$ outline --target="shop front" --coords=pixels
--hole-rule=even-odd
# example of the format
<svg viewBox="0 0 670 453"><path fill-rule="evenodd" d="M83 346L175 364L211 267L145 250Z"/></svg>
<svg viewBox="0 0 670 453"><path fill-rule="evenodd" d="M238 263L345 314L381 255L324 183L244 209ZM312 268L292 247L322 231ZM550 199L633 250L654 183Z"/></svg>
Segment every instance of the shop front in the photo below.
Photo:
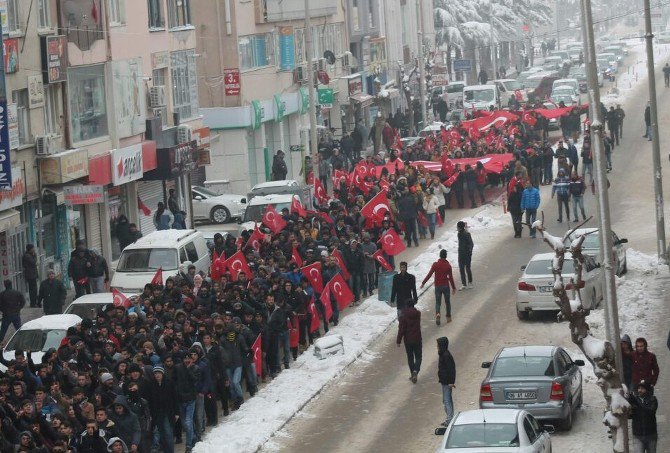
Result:
<svg viewBox="0 0 670 453"><path fill-rule="evenodd" d="M14 208L20 207L23 203L26 186L21 167L16 166L12 168L12 185L10 190L0 190L0 274L3 281L7 279L11 280L15 288L22 290L24 286L22 276L21 256L28 241L28 228L22 228L20 212Z"/></svg>

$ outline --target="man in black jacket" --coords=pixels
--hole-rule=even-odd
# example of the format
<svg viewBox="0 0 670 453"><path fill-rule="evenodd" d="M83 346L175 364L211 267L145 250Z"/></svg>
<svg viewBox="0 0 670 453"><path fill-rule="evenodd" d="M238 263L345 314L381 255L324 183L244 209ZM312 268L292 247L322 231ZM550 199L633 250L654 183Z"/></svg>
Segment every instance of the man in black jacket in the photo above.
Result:
<svg viewBox="0 0 670 453"><path fill-rule="evenodd" d="M346 267L350 274L349 284L354 296L354 305L358 304L360 300L361 282L363 271L364 257L359 244L354 238L350 242L350 247L344 249L344 258Z"/></svg>
<svg viewBox="0 0 670 453"><path fill-rule="evenodd" d="M400 268L400 272L393 277L392 289L391 294L390 303L396 303L397 310L399 319L401 317L403 309L408 306L408 302L413 301L414 305L418 302L418 297L416 289L416 280L414 275L407 272L407 263L403 261L399 264Z"/></svg>
<svg viewBox="0 0 670 453"><path fill-rule="evenodd" d="M408 190L405 190L398 200L397 204L400 218L405 226L405 239L407 243L407 247L411 247L413 240L416 247L418 246L417 227L416 223L418 215L418 203L415 195Z"/></svg>
<svg viewBox="0 0 670 453"><path fill-rule="evenodd" d="M30 307L37 307L37 286L38 274L36 252L33 244L26 244L26 250L22 258L23 276L27 283L29 292L30 303Z"/></svg>
<svg viewBox="0 0 670 453"><path fill-rule="evenodd" d="M194 445L195 438L194 425L194 415L196 400L196 385L200 378L200 371L194 363L190 354L185 354L182 363L175 366L175 370L174 374L176 382L176 388L178 399L180 406L180 415L181 423L186 433L186 442L185 449L187 453L190 453Z"/></svg>
<svg viewBox="0 0 670 453"><path fill-rule="evenodd" d="M647 453L655 453L657 441L657 428L656 413L658 406L657 398L650 393L652 389L651 385L643 381L637 384L637 394L632 394L627 398L632 407L633 450L636 452Z"/></svg>
<svg viewBox="0 0 670 453"><path fill-rule="evenodd" d="M437 341L439 359L438 360L438 380L442 387L443 402L447 418L441 425L447 427L454 415L454 409L452 395L452 391L455 387L456 371L455 362L452 355L448 349L449 341L447 337L439 337Z"/></svg>
<svg viewBox="0 0 670 453"><path fill-rule="evenodd" d="M276 181L285 180L288 172L286 163L284 160L284 153L282 150L278 150L273 160L272 171L273 180Z"/></svg>
<svg viewBox="0 0 670 453"><path fill-rule="evenodd" d="M166 453L174 453L174 439L173 432L175 420L179 413L176 390L174 382L166 376L164 368L156 365L153 369L154 378L150 383L148 387L148 400L151 416L152 426L158 428L161 450Z"/></svg>
<svg viewBox="0 0 670 453"><path fill-rule="evenodd" d="M108 265L104 257L98 254L96 250L92 249L90 251L90 266L88 270L89 283L91 288L92 293L99 293L106 292L106 285L109 281L109 270Z"/></svg>
<svg viewBox="0 0 670 453"><path fill-rule="evenodd" d="M68 275L73 281L75 289L75 298L81 297L83 295L91 293L88 274L89 268L91 267L90 258L90 253L82 240L77 240L76 248L71 254L70 261L68 265Z"/></svg>
<svg viewBox="0 0 670 453"><path fill-rule="evenodd" d="M471 235L467 230L465 222L460 221L457 223L458 251L458 258L459 268L462 286L461 289L473 288L473 281L471 266L472 253L474 246ZM467 275L467 282L466 279L466 273Z"/></svg>
<svg viewBox="0 0 670 453"><path fill-rule="evenodd" d="M66 296L66 291L61 281L56 278L55 270L49 270L47 274L49 276L41 283L38 295L38 304L44 307L44 315L57 314L61 314L62 312Z"/></svg>
<svg viewBox="0 0 670 453"><path fill-rule="evenodd" d="M2 342L10 325L13 325L17 331L21 326L20 310L25 306L25 299L22 293L16 290L12 289L12 280L5 280L4 283L5 290L0 295L0 310L3 315L2 322L0 328L0 342Z"/></svg>

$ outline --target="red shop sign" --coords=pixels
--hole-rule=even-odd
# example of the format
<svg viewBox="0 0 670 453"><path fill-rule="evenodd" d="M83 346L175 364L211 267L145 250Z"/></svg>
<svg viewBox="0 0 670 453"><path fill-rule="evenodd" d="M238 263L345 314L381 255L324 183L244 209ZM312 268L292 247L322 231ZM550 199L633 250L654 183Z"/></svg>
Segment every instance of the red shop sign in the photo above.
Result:
<svg viewBox="0 0 670 453"><path fill-rule="evenodd" d="M232 69L224 69L224 78L225 96L234 96L240 94L240 73L238 68L234 68Z"/></svg>

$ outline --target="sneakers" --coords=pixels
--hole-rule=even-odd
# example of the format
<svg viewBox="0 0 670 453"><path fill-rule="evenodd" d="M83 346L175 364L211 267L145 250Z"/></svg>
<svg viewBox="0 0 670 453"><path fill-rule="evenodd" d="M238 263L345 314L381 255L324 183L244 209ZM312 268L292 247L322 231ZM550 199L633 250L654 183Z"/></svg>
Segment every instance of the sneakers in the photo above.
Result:
<svg viewBox="0 0 670 453"><path fill-rule="evenodd" d="M461 286L459 289L459 291L463 291L463 290L467 289L467 286Z"/></svg>
<svg viewBox="0 0 670 453"><path fill-rule="evenodd" d="M451 316L447 316L447 323L451 323L452 322L452 318Z"/></svg>
<svg viewBox="0 0 670 453"><path fill-rule="evenodd" d="M410 380L413 382L411 383L416 383L417 381L417 376L419 374L415 371L413 371Z"/></svg>
<svg viewBox="0 0 670 453"><path fill-rule="evenodd" d="M474 288L474 284L473 282L469 282L467 287L468 289L472 289Z"/></svg>
<svg viewBox="0 0 670 453"><path fill-rule="evenodd" d="M440 313L437 313L435 319L436 325L438 325L438 327L441 323L441 317Z"/></svg>

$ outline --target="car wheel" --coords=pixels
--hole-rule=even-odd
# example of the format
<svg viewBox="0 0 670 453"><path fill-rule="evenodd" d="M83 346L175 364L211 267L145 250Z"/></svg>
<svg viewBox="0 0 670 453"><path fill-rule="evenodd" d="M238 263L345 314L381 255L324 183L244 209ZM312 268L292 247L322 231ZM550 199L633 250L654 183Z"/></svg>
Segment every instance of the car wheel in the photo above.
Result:
<svg viewBox="0 0 670 453"><path fill-rule="evenodd" d="M529 313L526 311L521 311L517 309L516 311L518 319L521 320L528 320L529 318Z"/></svg>
<svg viewBox="0 0 670 453"><path fill-rule="evenodd" d="M569 409L568 414L566 418L560 421L560 426L562 430L569 431L571 430L573 422L573 408L571 404L568 405Z"/></svg>
<svg viewBox="0 0 670 453"><path fill-rule="evenodd" d="M210 218L214 223L221 224L225 223L229 221L231 217L229 210L223 206L217 206L213 208L210 214Z"/></svg>

